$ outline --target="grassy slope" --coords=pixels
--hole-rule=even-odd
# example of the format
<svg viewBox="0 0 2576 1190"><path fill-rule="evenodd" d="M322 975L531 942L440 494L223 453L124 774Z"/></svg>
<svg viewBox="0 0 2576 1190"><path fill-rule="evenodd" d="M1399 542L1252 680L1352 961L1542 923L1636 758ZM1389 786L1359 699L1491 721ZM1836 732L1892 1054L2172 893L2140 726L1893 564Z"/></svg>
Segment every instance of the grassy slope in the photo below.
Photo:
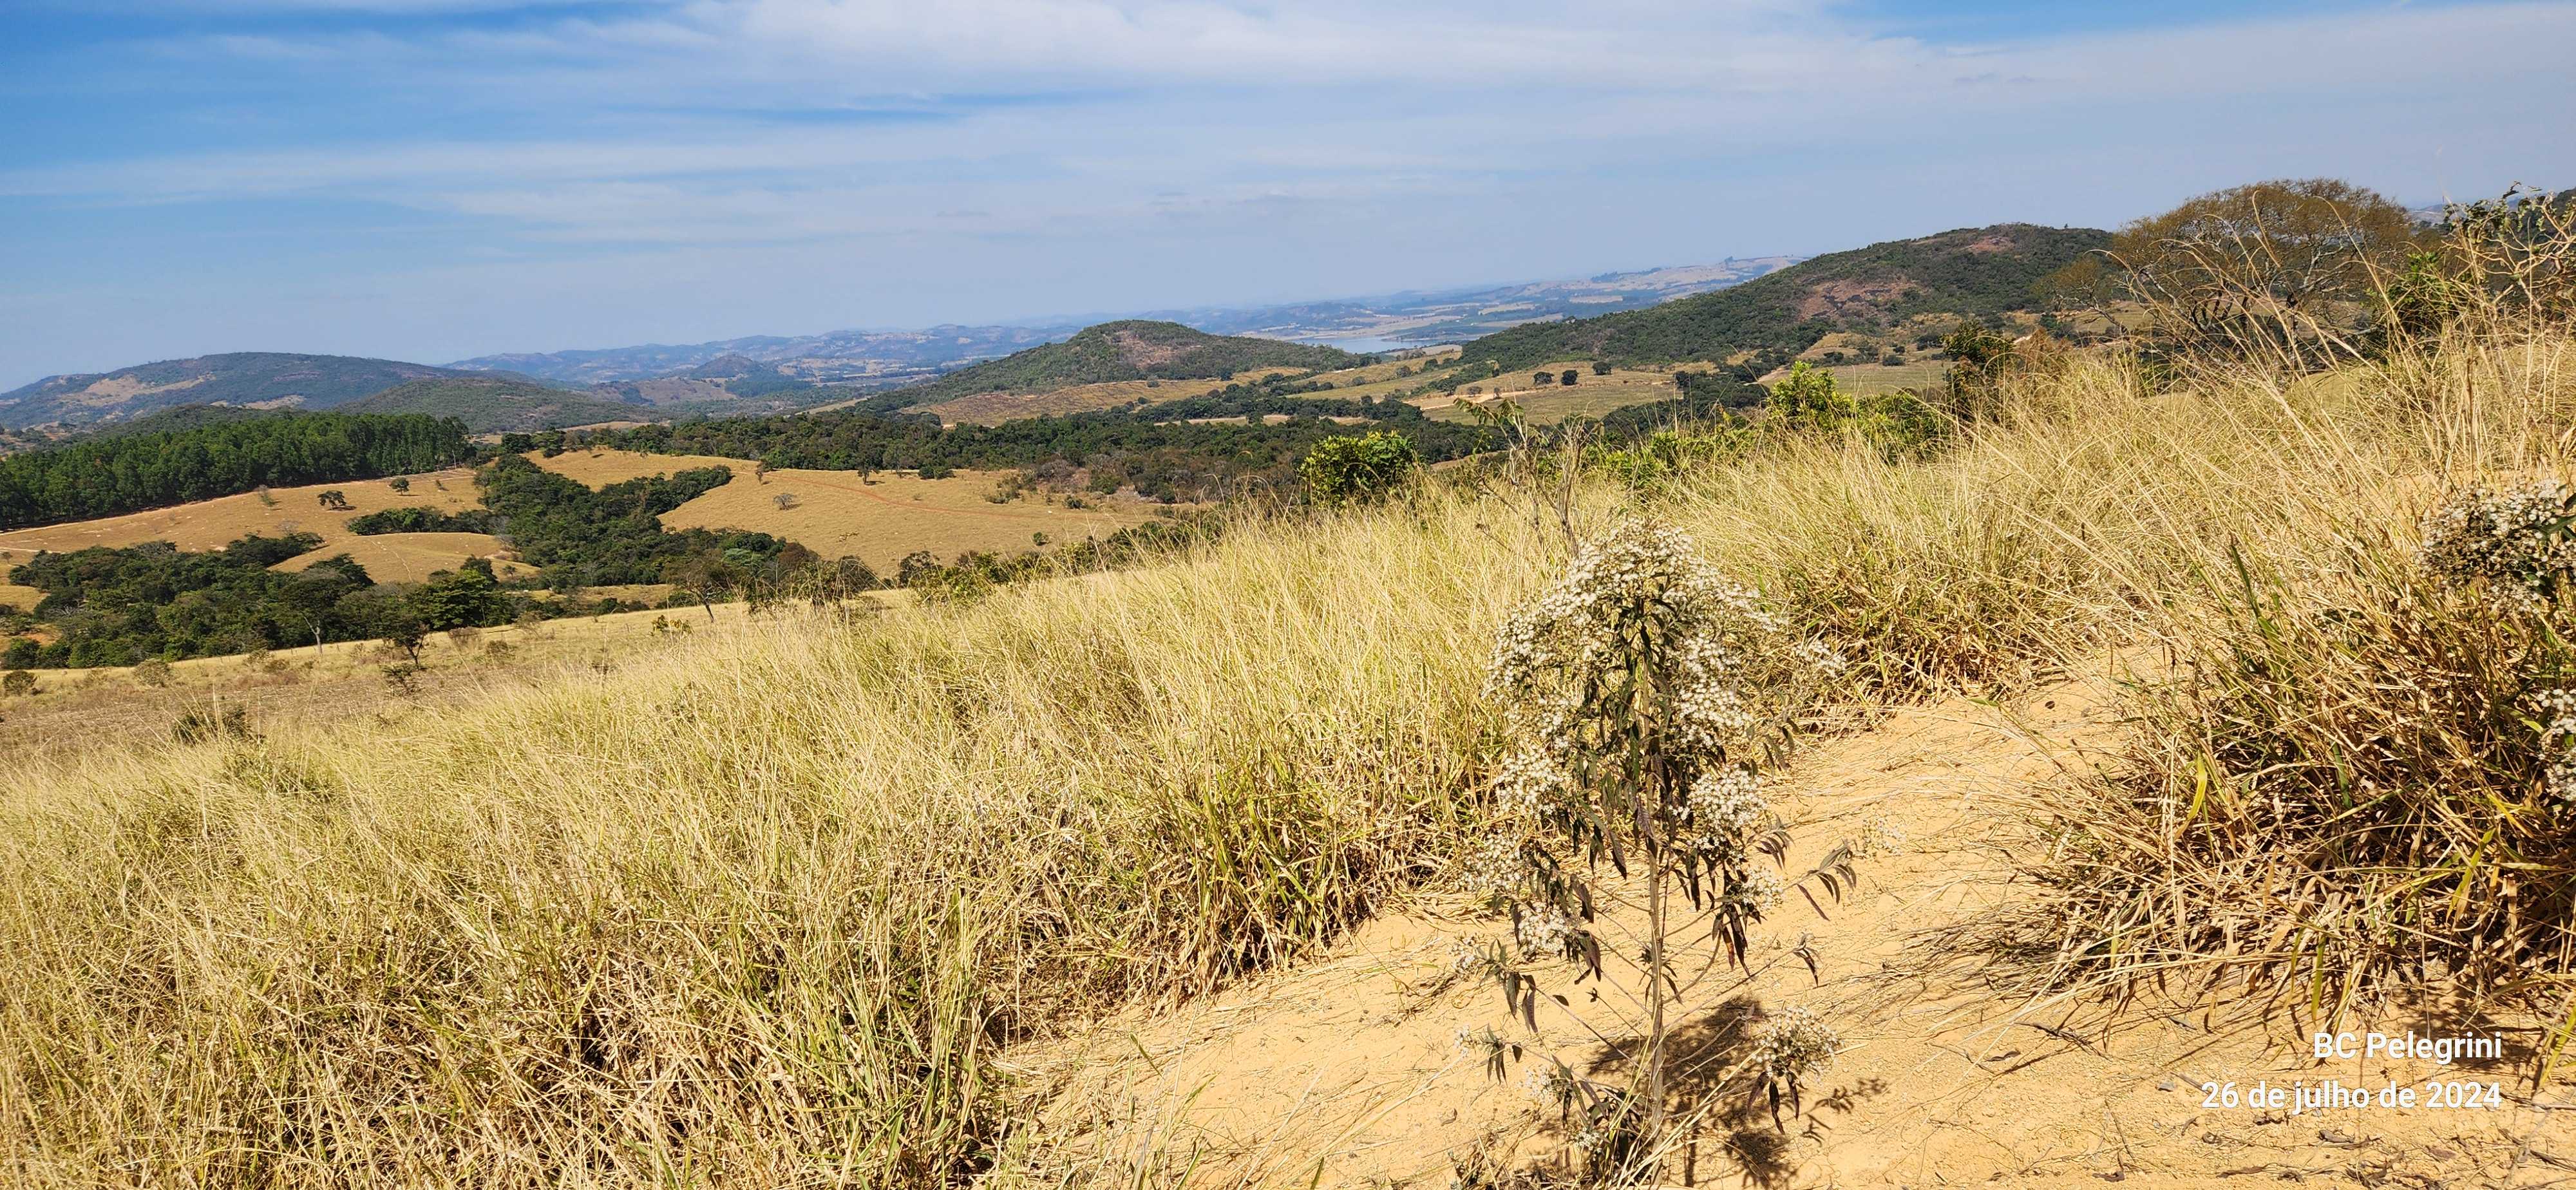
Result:
<svg viewBox="0 0 2576 1190"><path fill-rule="evenodd" d="M1471 821L1492 722L1474 694L1490 630L1563 556L1515 507L1460 499L1303 525L1260 525L1172 566L1013 591L972 609L896 610L852 626L800 618L386 726L265 725L266 742L171 746L17 770L0 787L0 965L22 976L0 986L0 1164L33 1183L456 1180L496 1184L656 1179L930 1181L1007 1138L984 1054L992 1042L1126 996L1166 997L1304 950L1396 887L1435 873ZM2036 382L2005 421L1930 462L1894 462L1859 443L1805 442L1709 471L1656 507L1793 617L1843 641L1867 686L1892 696L2021 676L2080 654L2188 629L2163 601L2198 599L2232 543L2289 571L2336 564L2354 526L2406 525L2444 478L2569 465L2567 344L2464 352L2394 377L2323 377L2286 389L2251 376L2147 398L2119 370L2092 365Z"/></svg>

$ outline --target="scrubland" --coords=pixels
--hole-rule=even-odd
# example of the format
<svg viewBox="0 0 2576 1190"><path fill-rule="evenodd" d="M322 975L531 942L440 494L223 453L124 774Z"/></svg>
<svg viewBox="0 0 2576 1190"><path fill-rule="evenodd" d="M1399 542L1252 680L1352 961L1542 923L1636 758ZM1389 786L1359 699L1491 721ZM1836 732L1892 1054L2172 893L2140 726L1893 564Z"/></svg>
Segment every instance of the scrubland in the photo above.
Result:
<svg viewBox="0 0 2576 1190"><path fill-rule="evenodd" d="M856 618L803 610L394 722L255 723L258 735L19 762L0 792L0 1178L24 1185L936 1185L1000 1170L1058 1182L1004 1047L1079 1030L1106 1011L1168 1005L1308 957L1399 897L1439 890L1482 829L1501 720L1479 693L1494 628L1565 563L1570 540L1542 493L1448 479L1393 503L1333 515L1245 519L1220 540L1158 565ZM2354 1007L2402 981L2461 978L2483 1002L2564 1008L2566 881L2506 709L2443 675L2516 670L2531 642L2461 597L2427 594L2411 558L2420 517L2458 483L2568 475L2576 380L2563 334L2493 326L2322 374L2243 367L2153 377L2117 355L2063 361L2012 380L1989 417L1922 452L1836 435L1782 436L1705 453L1651 484L1580 483L1569 510L1576 537L1628 516L1662 517L1790 622L1833 641L1854 664L1811 731L1857 730L1895 703L2012 693L2123 652L2161 676L2130 691L2142 739L2031 794L2017 837L2030 890L1963 943L1997 995ZM2331 802L2363 781L2392 799Z"/></svg>

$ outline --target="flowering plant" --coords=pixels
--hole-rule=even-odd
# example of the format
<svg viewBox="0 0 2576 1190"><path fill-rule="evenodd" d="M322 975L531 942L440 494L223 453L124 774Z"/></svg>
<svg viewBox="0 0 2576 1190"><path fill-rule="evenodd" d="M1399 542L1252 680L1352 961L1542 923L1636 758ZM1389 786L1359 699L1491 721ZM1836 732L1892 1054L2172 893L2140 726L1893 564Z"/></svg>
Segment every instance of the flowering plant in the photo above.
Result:
<svg viewBox="0 0 2576 1190"><path fill-rule="evenodd" d="M1625 1154L1662 1129L1665 1115L1667 1043L1675 998L1686 989L1675 939L1705 935L1717 950L1690 983L1723 960L1742 968L1752 928L1810 879L1837 894L1852 878L1849 849L1839 849L1793 884L1779 872L1789 843L1762 792L1760 765L1776 753L1785 729L1745 687L1749 672L1821 674L1840 665L1832 652L1799 640L1748 589L1727 581L1697 557L1686 535L1651 521L1627 523L1581 550L1563 577L1501 629L1488 672L1487 696L1501 701L1521 746L1504 760L1494 784L1505 830L1476 851L1470 884L1510 913L1519 963L1571 962L1578 982L1599 977L1612 954L1640 968L1644 1044L1631 1089L1592 1089L1567 1076L1550 1083L1568 1103L1583 1095L1588 1134L1630 1138L1585 1146L1592 1155ZM1506 952L1491 957L1510 1010L1535 1031L1539 982ZM1614 903L1642 910L1643 930L1605 949ZM1789 691L1771 690L1772 710Z"/></svg>

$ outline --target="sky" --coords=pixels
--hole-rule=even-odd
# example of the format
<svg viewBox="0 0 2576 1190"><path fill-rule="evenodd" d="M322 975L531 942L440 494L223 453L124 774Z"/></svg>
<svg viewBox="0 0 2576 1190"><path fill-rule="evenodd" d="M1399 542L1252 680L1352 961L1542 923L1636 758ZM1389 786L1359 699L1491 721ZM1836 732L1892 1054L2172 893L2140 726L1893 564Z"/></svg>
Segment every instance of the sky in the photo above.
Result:
<svg viewBox="0 0 2576 1190"><path fill-rule="evenodd" d="M0 385L223 350L331 351L437 363L482 354L1328 298L1842 248L2002 220L2111 227L2208 190L2263 178L2339 175L2411 204L2490 195L2513 182L2576 185L2576 4L2195 0L2147 5L2031 0L1428 0L907 0L0 0Z"/></svg>

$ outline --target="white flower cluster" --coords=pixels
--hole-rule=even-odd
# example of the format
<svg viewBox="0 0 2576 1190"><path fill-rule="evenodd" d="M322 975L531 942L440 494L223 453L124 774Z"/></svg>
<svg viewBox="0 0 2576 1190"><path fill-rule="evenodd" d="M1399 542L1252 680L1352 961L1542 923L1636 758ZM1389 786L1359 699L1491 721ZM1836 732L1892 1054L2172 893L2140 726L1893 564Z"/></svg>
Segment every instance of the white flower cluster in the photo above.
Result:
<svg viewBox="0 0 2576 1190"><path fill-rule="evenodd" d="M1666 526L1632 521L1581 550L1564 577L1502 627L1488 670L1487 695L1512 706L1532 727L1542 750L1560 760L1579 744L1586 707L1575 691L1614 687L1631 669L1636 641L1651 636L1661 647L1659 680L1673 696L1675 741L1682 750L1711 757L1754 720L1733 678L1741 662L1729 639L1746 633L1780 633L1779 620L1760 608L1754 592L1726 581L1697 557L1689 537Z"/></svg>
<svg viewBox="0 0 2576 1190"><path fill-rule="evenodd" d="M2542 732L2542 748L2553 755L2544 776L2545 786L2552 800L2562 807L2576 807L2576 689L2562 688L2543 692L2534 699L2536 710L2549 717Z"/></svg>
<svg viewBox="0 0 2576 1190"><path fill-rule="evenodd" d="M1854 858L1867 858L1895 853L1903 850L1909 837L1904 827L1889 816L1882 814L1873 814L1862 819L1860 834L1853 841L1852 851Z"/></svg>
<svg viewBox="0 0 2576 1190"><path fill-rule="evenodd" d="M1758 1028L1752 1036L1751 1062L1761 1077L1778 1082L1794 1082L1829 1068L1841 1045L1839 1035L1812 1011L1803 1007L1791 1007Z"/></svg>
<svg viewBox="0 0 2576 1190"><path fill-rule="evenodd" d="M1749 866L1732 874L1722 901L1744 911L1757 921L1784 903L1789 890L1788 884L1782 876L1764 867Z"/></svg>
<svg viewBox="0 0 2576 1190"><path fill-rule="evenodd" d="M1552 1061L1531 1066L1521 1079L1521 1086L1525 1093L1544 1103L1562 1108L1572 1101L1575 1089L1572 1077L1565 1068Z"/></svg>
<svg viewBox="0 0 2576 1190"><path fill-rule="evenodd" d="M1515 937L1527 957L1562 957L1574 933L1574 922L1560 907L1547 904L1537 904L1524 908L1515 926Z"/></svg>
<svg viewBox="0 0 2576 1190"><path fill-rule="evenodd" d="M1506 758L1493 780L1497 803L1506 816L1524 820L1560 803L1571 791L1571 784L1563 769L1544 751L1529 748Z"/></svg>
<svg viewBox="0 0 2576 1190"><path fill-rule="evenodd" d="M2483 578L2494 597L2510 605L2538 611L2562 585L2576 578L2576 532L2571 532L2571 521L2576 519L2576 494L2557 480L2547 480L2499 493L2481 482L2456 491L2424 517L2422 564L2434 574L2461 585Z"/></svg>
<svg viewBox="0 0 2576 1190"><path fill-rule="evenodd" d="M1768 816L1769 806L1760 791L1760 779L1754 772L1741 766L1703 773L1689 788L1690 825L1698 832L1692 844L1711 861L1741 863L1749 854L1752 837Z"/></svg>
<svg viewBox="0 0 2576 1190"><path fill-rule="evenodd" d="M1821 639L1808 638L1800 641L1793 647L1793 656L1802 665L1820 676L1828 677L1842 673L1849 665L1848 659L1839 651Z"/></svg>
<svg viewBox="0 0 2576 1190"><path fill-rule="evenodd" d="M1510 896L1520 888L1529 866L1519 838L1506 834L1496 834L1485 838L1475 846L1465 861L1464 882L1467 892L1481 900L1489 901Z"/></svg>

